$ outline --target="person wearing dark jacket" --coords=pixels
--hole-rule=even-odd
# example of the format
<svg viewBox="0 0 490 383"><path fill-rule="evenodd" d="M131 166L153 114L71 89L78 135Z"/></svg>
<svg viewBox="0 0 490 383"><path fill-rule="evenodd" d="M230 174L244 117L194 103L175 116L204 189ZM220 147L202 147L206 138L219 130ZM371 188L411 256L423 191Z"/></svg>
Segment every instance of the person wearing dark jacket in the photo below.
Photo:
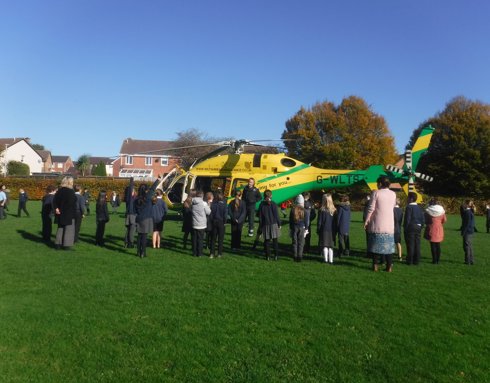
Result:
<svg viewBox="0 0 490 383"><path fill-rule="evenodd" d="M134 239L136 231L136 198L137 194L134 188L134 180L131 176L129 186L126 187L124 197L125 204L126 208L125 215L125 221L126 231L124 245L127 248L134 248Z"/></svg>
<svg viewBox="0 0 490 383"><path fill-rule="evenodd" d="M82 220L85 214L85 200L81 194L80 192L81 190L80 186L76 185L75 187L74 185L75 194L77 199L75 215L75 234L74 243L78 242L79 236L79 234L81 227Z"/></svg>
<svg viewBox="0 0 490 383"><path fill-rule="evenodd" d="M167 208L166 204L163 199L163 192L161 189L157 189L156 194L153 198L152 212L153 222L153 229L152 240L153 248L161 248L161 234L163 230L164 222L165 217L167 213Z"/></svg>
<svg viewBox="0 0 490 383"><path fill-rule="evenodd" d="M231 228L231 249L236 250L241 248L241 237L242 229L246 216L246 209L245 205L241 199L242 191L236 191L234 200L230 203L228 209L228 213L230 218Z"/></svg>
<svg viewBox="0 0 490 383"><path fill-rule="evenodd" d="M191 235L193 229L192 226L192 199L195 195L195 191L191 191L186 199L183 204L182 214L182 232L184 233L183 238L183 249L187 249L187 243L189 235Z"/></svg>
<svg viewBox="0 0 490 383"><path fill-rule="evenodd" d="M462 215L462 219L461 234L463 238L463 247L465 255L465 264L472 265L474 264L474 258L472 242L472 238L475 231L474 208L474 204L472 200L467 200L464 205L464 209Z"/></svg>
<svg viewBox="0 0 490 383"><path fill-rule="evenodd" d="M319 244L325 263L333 264L333 257L334 253L333 250L335 242L336 223L334 217L335 217L336 209L333 202L332 196L329 192L322 196L322 203L319 211L317 225L317 231L319 239Z"/></svg>
<svg viewBox="0 0 490 383"><path fill-rule="evenodd" d="M416 202L417 198L417 194L409 191L407 199L407 205L405 210L403 226L404 230L404 235L406 243L407 251L406 263L409 265L418 265L421 257L420 241L422 229L425 223L425 219L423 210Z"/></svg>
<svg viewBox="0 0 490 383"><path fill-rule="evenodd" d="M292 208L290 212L289 222L290 232L290 236L292 240L294 259L295 262L301 262L303 257L303 253L305 238L305 232L306 226L305 219L304 198L301 194L295 199L295 204Z"/></svg>
<svg viewBox="0 0 490 383"><path fill-rule="evenodd" d="M17 217L21 217L21 211L25 211L24 212L29 218L29 214L26 208L26 205L28 200L28 196L24 189L20 188L22 189L19 189L18 208L18 210Z"/></svg>
<svg viewBox="0 0 490 383"><path fill-rule="evenodd" d="M339 257L343 255L349 256L350 252L350 241L349 237L350 229L351 211L349 197L345 195L341 197L341 201L339 205L338 204L336 219L337 217L337 228L339 243Z"/></svg>
<svg viewBox="0 0 490 383"><path fill-rule="evenodd" d="M56 190L55 186L49 185L46 189L46 193L42 199L42 208L41 212L42 222L42 236L44 241L48 242L51 240L52 228L52 222L54 214L53 201Z"/></svg>
<svg viewBox="0 0 490 383"><path fill-rule="evenodd" d="M225 225L227 218L228 208L224 198L223 192L220 190L218 190L211 206L212 229L211 238L211 249L210 258L216 257L216 241L217 243L217 256L221 257L223 253L223 245L225 230Z"/></svg>
<svg viewBox="0 0 490 383"><path fill-rule="evenodd" d="M58 228L56 234L55 245L57 249L62 247L67 250L71 249L74 243L75 233L75 216L77 199L73 187L73 177L67 176L61 180L61 186L56 193L53 200L53 205L55 212L55 220L58 225Z"/></svg>
<svg viewBox="0 0 490 383"><path fill-rule="evenodd" d="M147 184L141 184L138 192L138 196L135 203L137 216L136 219L138 235L137 246L137 256L143 258L147 256L146 254L147 234L153 231L152 201L153 196L157 186L160 181L160 175L158 177L149 189Z"/></svg>
<svg viewBox="0 0 490 383"><path fill-rule="evenodd" d="M120 205L120 200L119 195L116 191L112 191L112 194L110 198L110 202L112 209L112 214L113 214L117 213L117 210Z"/></svg>
<svg viewBox="0 0 490 383"><path fill-rule="evenodd" d="M104 245L104 240L105 226L108 221L109 223L109 213L107 205L107 194L105 190L101 190L97 198L96 205L96 232L95 245L103 247Z"/></svg>
<svg viewBox="0 0 490 383"><path fill-rule="evenodd" d="M403 211L401 207L400 209L400 199L396 197L396 204L394 208L394 222L395 226L394 237L395 244L399 259L401 262L402 258L401 234L401 229L403 222Z"/></svg>
<svg viewBox="0 0 490 383"><path fill-rule="evenodd" d="M254 235L254 227L255 213L256 203L261 200L261 195L259 190L255 186L255 182L254 178L249 178L247 187L246 185L243 191L242 196L242 200L245 204L249 230L248 231L248 236L253 237Z"/></svg>
<svg viewBox="0 0 490 383"><path fill-rule="evenodd" d="M259 222L259 230L261 231L264 238L264 246L266 259L270 261L271 253L271 242L272 242L274 254L274 260L278 260L278 239L280 235L281 222L279 217L277 205L272 200L272 191L267 189L264 193L264 199L261 203L258 210Z"/></svg>
<svg viewBox="0 0 490 383"><path fill-rule="evenodd" d="M85 206L86 214L89 215L90 213L90 207L91 195L88 189L86 188L85 188L83 193L83 197L85 202Z"/></svg>
<svg viewBox="0 0 490 383"><path fill-rule="evenodd" d="M311 201L309 192L303 192L304 201L305 223L305 231L306 237L305 235L304 253L309 253L311 246L311 233L312 235L311 226L312 221L316 218L315 204Z"/></svg>
<svg viewBox="0 0 490 383"><path fill-rule="evenodd" d="M211 246L211 240L213 228L212 223L213 225L213 221L210 213L207 217L206 227L205 231L204 248L204 249L208 249L210 252ZM211 192L206 192L204 198L205 202L207 202L208 206L211 208L214 198L214 194Z"/></svg>

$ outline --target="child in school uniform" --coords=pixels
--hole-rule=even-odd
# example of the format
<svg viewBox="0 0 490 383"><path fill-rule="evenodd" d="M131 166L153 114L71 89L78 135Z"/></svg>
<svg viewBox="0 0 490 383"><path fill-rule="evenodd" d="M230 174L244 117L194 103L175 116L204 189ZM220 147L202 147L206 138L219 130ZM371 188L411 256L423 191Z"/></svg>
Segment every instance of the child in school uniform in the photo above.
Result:
<svg viewBox="0 0 490 383"><path fill-rule="evenodd" d="M305 228L306 230L305 218L304 197L300 194L296 199L295 204L292 208L290 214L289 222L290 230L290 235L292 239L294 258L294 262L301 262L303 257L303 252L305 240Z"/></svg>
<svg viewBox="0 0 490 383"><path fill-rule="evenodd" d="M217 256L221 257L223 253L223 245L225 230L225 225L228 213L228 208L222 191L218 190L211 206L212 227L211 240L211 249L210 258L214 258L216 255L216 249L217 251Z"/></svg>
<svg viewBox="0 0 490 383"><path fill-rule="evenodd" d="M417 195L413 192L409 192L407 198L407 205L405 211L403 226L404 228L404 235L407 248L407 252L406 263L409 265L418 265L421 258L421 246L420 241L422 229L425 223L425 219L423 209L416 203Z"/></svg>
<svg viewBox="0 0 490 383"><path fill-rule="evenodd" d="M192 236L192 243L193 255L200 258L203 254L204 238L205 232L207 225L207 216L211 214L211 210L207 202L203 200L203 191L196 191L196 197L192 198L192 223L193 227Z"/></svg>
<svg viewBox="0 0 490 383"><path fill-rule="evenodd" d="M245 203L241 199L242 194L239 190L235 192L235 196L234 200L230 203L228 209L228 213L230 218L231 228L231 250L237 250L241 248L241 238L243 225L247 214Z"/></svg>
<svg viewBox="0 0 490 383"><path fill-rule="evenodd" d="M271 256L271 243L272 243L274 254L274 260L278 260L278 239L280 235L281 222L278 213L277 205L272 200L272 191L267 189L264 193L264 199L260 204L258 213L259 219L259 230L261 231L264 238L264 246L266 258L268 261Z"/></svg>
<svg viewBox="0 0 490 383"><path fill-rule="evenodd" d="M474 258L472 242L472 238L475 231L474 208L474 202L471 200L467 200L464 205L464 208L462 214L462 221L461 234L463 238L463 247L465 255L465 264L472 265L474 264Z"/></svg>
<svg viewBox="0 0 490 383"><path fill-rule="evenodd" d="M327 193L322 196L322 203L319 211L317 225L317 230L319 237L319 246L325 261L325 263L333 264L333 256L335 224L334 219L336 208L335 208L331 194Z"/></svg>
<svg viewBox="0 0 490 383"><path fill-rule="evenodd" d="M106 193L103 189L99 194L97 198L96 207L96 233L95 244L98 246L104 246L104 240L105 226L108 221L109 223L109 214L107 204L107 197Z"/></svg>

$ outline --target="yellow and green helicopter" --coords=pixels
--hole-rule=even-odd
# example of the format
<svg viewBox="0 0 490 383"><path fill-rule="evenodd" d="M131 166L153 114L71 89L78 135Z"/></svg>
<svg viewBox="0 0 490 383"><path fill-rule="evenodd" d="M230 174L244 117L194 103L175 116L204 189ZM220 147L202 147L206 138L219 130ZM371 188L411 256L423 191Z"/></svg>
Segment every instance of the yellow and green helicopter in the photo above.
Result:
<svg viewBox="0 0 490 383"><path fill-rule="evenodd" d="M271 190L274 202L279 203L293 198L304 191L308 191L347 187L365 183L372 190L376 189L376 181L380 175L387 175L393 183L399 183L406 192L411 191L416 191L414 183L416 178L431 182L432 177L421 174L415 171L420 158L428 149L434 129L429 126L422 130L412 149L405 152L405 160L402 168L391 165L373 165L364 170L322 169L302 162L290 157L283 153L273 154L249 154L243 153L244 146L249 145L263 146L246 140L224 141L216 144L218 148L207 155L198 159L186 170L179 167L174 168L161 182L158 186L164 191L167 204L171 207L179 207L187 197L191 189L199 189L205 192L221 189L229 202L233 197L234 191L242 189L248 184L248 178L254 178L256 187L263 193L267 189ZM218 154L229 148L235 149L233 154Z"/></svg>

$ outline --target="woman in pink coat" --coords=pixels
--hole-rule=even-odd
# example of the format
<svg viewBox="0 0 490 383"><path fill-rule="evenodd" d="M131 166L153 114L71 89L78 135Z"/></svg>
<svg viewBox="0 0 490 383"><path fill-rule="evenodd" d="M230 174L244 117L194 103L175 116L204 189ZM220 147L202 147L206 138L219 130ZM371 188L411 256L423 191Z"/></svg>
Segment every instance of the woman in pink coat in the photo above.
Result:
<svg viewBox="0 0 490 383"><path fill-rule="evenodd" d="M364 227L367 232L368 244L368 253L372 255L373 263L373 270L378 272L378 258L384 256L386 260L386 272L392 272L392 255L395 251L394 231L395 231L394 215L393 211L396 204L396 194L389 189L390 182L387 176L380 176L377 181L378 190L374 190L372 193L364 224Z"/></svg>
<svg viewBox="0 0 490 383"><path fill-rule="evenodd" d="M438 202L435 198L432 198L429 203L428 207L425 211L425 219L426 227L424 235L424 238L430 241L432 258L432 264L438 264L440 259L441 251L440 244L444 238L444 232L443 225L447 220L444 209Z"/></svg>

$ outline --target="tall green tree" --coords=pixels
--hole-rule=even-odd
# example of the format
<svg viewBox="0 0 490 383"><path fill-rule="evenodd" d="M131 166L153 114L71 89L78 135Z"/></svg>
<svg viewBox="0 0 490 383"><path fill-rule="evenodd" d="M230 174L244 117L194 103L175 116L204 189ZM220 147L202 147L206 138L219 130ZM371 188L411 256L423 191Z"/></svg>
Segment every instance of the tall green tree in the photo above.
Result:
<svg viewBox="0 0 490 383"><path fill-rule="evenodd" d="M90 169L90 155L86 154L82 154L78 159L75 165L76 169L83 175L81 176L86 176L88 173Z"/></svg>
<svg viewBox="0 0 490 383"><path fill-rule="evenodd" d="M417 170L434 177L434 181L430 183L423 183L424 190L428 193L446 196L469 196L490 198L490 105L479 101L470 100L462 96L458 96L447 103L445 109L423 123L413 132L409 147L414 142L421 129L430 123L435 129L428 152L421 159Z"/></svg>
<svg viewBox="0 0 490 383"><path fill-rule="evenodd" d="M312 163L319 167L330 168L362 169L374 164L386 164L394 162L397 158L397 154L393 138L383 117L374 112L362 98L351 96L342 100L341 104L337 106L333 103L328 101L316 104L310 109L301 108L293 117L286 122L286 128L282 135L289 155L297 158L307 163Z"/></svg>
<svg viewBox="0 0 490 383"><path fill-rule="evenodd" d="M107 176L106 167L104 163L104 162L101 161L92 168L92 175L97 176Z"/></svg>

